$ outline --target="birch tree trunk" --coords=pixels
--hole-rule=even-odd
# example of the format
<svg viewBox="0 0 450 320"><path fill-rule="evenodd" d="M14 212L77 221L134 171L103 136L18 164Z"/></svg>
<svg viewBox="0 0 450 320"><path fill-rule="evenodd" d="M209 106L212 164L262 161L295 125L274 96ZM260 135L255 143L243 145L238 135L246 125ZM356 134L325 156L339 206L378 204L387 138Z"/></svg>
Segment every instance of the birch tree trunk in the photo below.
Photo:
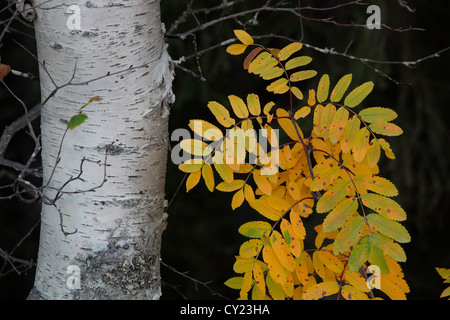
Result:
<svg viewBox="0 0 450 320"><path fill-rule="evenodd" d="M43 106L41 120L43 173L45 185L41 217L40 243L34 287L28 299L158 299L160 295L160 247L166 216L163 210L166 166L168 147L168 109L174 98L171 89L173 75L163 36L159 0L70 0L34 0L33 5L36 12L35 25ZM103 100L89 104L82 111L89 117L82 125L65 133L67 121L93 96L100 96ZM50 201L61 189L65 192L52 206ZM99 188L104 179L105 156L107 181ZM80 174L82 179L75 179L68 184L69 179Z"/></svg>

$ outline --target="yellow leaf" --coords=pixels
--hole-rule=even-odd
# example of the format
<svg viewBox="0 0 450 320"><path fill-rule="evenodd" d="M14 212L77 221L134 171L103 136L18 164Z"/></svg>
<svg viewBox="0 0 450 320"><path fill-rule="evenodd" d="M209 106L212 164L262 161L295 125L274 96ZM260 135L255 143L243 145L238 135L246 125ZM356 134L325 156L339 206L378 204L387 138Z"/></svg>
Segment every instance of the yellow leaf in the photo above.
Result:
<svg viewBox="0 0 450 320"><path fill-rule="evenodd" d="M342 98L349 86L351 82L352 78L352 74L348 74L344 76L337 82L337 83L330 95L330 100L333 102L339 102Z"/></svg>
<svg viewBox="0 0 450 320"><path fill-rule="evenodd" d="M385 140L382 138L377 139L377 140L381 147L385 152L386 156L390 159L395 159L395 156L390 147L389 143Z"/></svg>
<svg viewBox="0 0 450 320"><path fill-rule="evenodd" d="M376 122L389 122L397 118L397 113L391 109L387 108L379 107L373 107L369 108L366 108L360 111L359 114L361 117L363 121L371 123Z"/></svg>
<svg viewBox="0 0 450 320"><path fill-rule="evenodd" d="M207 144L204 142L200 140L196 139L185 139L180 142L180 145L181 149L193 155L200 156L207 155L203 153L205 148L206 148Z"/></svg>
<svg viewBox="0 0 450 320"><path fill-rule="evenodd" d="M378 162L380 157L380 145L376 139L372 139L369 144L369 147L367 151L367 160L370 167L373 168L377 165Z"/></svg>
<svg viewBox="0 0 450 320"><path fill-rule="evenodd" d="M248 108L251 114L255 116L256 116L260 115L261 111L260 102L258 95L254 94L249 94L247 97L247 102Z"/></svg>
<svg viewBox="0 0 450 320"><path fill-rule="evenodd" d="M244 277L235 277L228 279L224 284L230 288L233 289L241 289L243 283Z"/></svg>
<svg viewBox="0 0 450 320"><path fill-rule="evenodd" d="M252 45L254 42L253 38L245 31L243 30L235 29L234 32L235 35L244 45L249 46L247 45Z"/></svg>
<svg viewBox="0 0 450 320"><path fill-rule="evenodd" d="M403 131L400 127L393 123L382 122L378 121L373 123L369 126L372 131L378 134L384 135L387 136L397 136L402 135Z"/></svg>
<svg viewBox="0 0 450 320"><path fill-rule="evenodd" d="M300 71L293 73L290 77L290 81L293 82L301 81L306 80L312 78L317 75L317 71L313 70L302 70L304 71Z"/></svg>
<svg viewBox="0 0 450 320"><path fill-rule="evenodd" d="M269 102L264 106L263 111L263 112L265 115L269 115L272 108L275 104L274 102Z"/></svg>
<svg viewBox="0 0 450 320"><path fill-rule="evenodd" d="M246 199L249 204L255 200L255 196L252 187L250 185L246 184L244 187L244 191L245 201Z"/></svg>
<svg viewBox="0 0 450 320"><path fill-rule="evenodd" d="M404 292L392 281L388 277L382 276L380 290L384 292L391 300L406 300L406 296Z"/></svg>
<svg viewBox="0 0 450 320"><path fill-rule="evenodd" d="M328 269L335 273L341 273L344 269L344 264L335 256L331 253L327 251L318 251L317 253L319 258Z"/></svg>
<svg viewBox="0 0 450 320"><path fill-rule="evenodd" d="M262 264L258 259L255 263L253 270L253 275L255 282L255 284L261 292L265 293L265 286L266 286L265 282L264 273L263 269Z"/></svg>
<svg viewBox="0 0 450 320"><path fill-rule="evenodd" d="M367 189L379 194L382 195L390 197L396 196L398 195L398 191L394 184L390 181L389 180L382 177L376 176L372 176L374 177L369 177L363 178L362 182Z"/></svg>
<svg viewBox="0 0 450 320"><path fill-rule="evenodd" d="M206 162L202 168L202 176L209 191L212 192L214 189L215 184L214 181L214 175L212 167L208 164Z"/></svg>
<svg viewBox="0 0 450 320"><path fill-rule="evenodd" d="M363 277L359 271L351 272L349 270L345 270L344 275L344 280L350 284L350 285L358 290L366 293L370 291L369 287L367 285L365 277L364 279Z"/></svg>
<svg viewBox="0 0 450 320"><path fill-rule="evenodd" d="M294 272L296 264L293 257L290 253L289 249L282 235L277 231L275 229L270 237L271 244L274 252L280 262L287 271Z"/></svg>
<svg viewBox="0 0 450 320"><path fill-rule="evenodd" d="M249 258L257 256L262 248L264 242L260 239L251 239L249 240L244 242L240 247L239 251L239 255L243 258Z"/></svg>
<svg viewBox="0 0 450 320"><path fill-rule="evenodd" d="M195 172L200 171L204 161L203 159L199 159L202 161L198 161L197 159L190 159L179 165L178 169L186 173L191 173Z"/></svg>
<svg viewBox="0 0 450 320"><path fill-rule="evenodd" d="M294 53L302 49L303 44L298 42L294 42L289 44L280 50L278 54L278 59L281 61L283 61L287 59Z"/></svg>
<svg viewBox="0 0 450 320"><path fill-rule="evenodd" d="M242 44L233 44L229 46L228 46L226 50L227 53L234 55L239 55L245 52L247 46Z"/></svg>
<svg viewBox="0 0 450 320"><path fill-rule="evenodd" d="M268 181L266 176L265 175L261 175L259 171L255 170L254 172L253 170L253 178L257 186L264 194L271 195L272 191L272 188L269 181Z"/></svg>
<svg viewBox="0 0 450 320"><path fill-rule="evenodd" d="M285 212L290 208L290 204L285 200L275 195L272 195L266 198L266 202L273 208L279 211Z"/></svg>
<svg viewBox="0 0 450 320"><path fill-rule="evenodd" d="M284 292L280 284L276 282L275 278L274 280L273 278L270 273L269 273L266 278L266 282L269 293L273 300L284 300L285 298Z"/></svg>
<svg viewBox="0 0 450 320"><path fill-rule="evenodd" d="M280 217L282 213L270 207L265 200L266 199L262 198L262 197L249 203L252 208L265 217L273 221L277 221Z"/></svg>
<svg viewBox="0 0 450 320"><path fill-rule="evenodd" d="M303 299L308 300L317 300L323 298L323 297L335 294L339 291L339 286L337 282L335 281L326 281L307 288L303 293Z"/></svg>
<svg viewBox="0 0 450 320"><path fill-rule="evenodd" d="M243 258L238 256L237 255L236 260L233 266L233 270L237 273L245 273L251 271L253 267L255 259L253 257L251 258Z"/></svg>
<svg viewBox="0 0 450 320"><path fill-rule="evenodd" d="M294 119L298 120L300 118L304 118L311 112L311 108L309 106L305 106L295 112L294 117Z"/></svg>
<svg viewBox="0 0 450 320"><path fill-rule="evenodd" d="M352 286L348 285L344 285L341 290L341 293L343 297L347 300L369 300L368 295L360 291Z"/></svg>
<svg viewBox="0 0 450 320"><path fill-rule="evenodd" d="M296 257L300 256L303 248L302 243L296 234L292 226L287 219L282 219L280 226L280 229L282 233L290 252Z"/></svg>
<svg viewBox="0 0 450 320"><path fill-rule="evenodd" d="M309 92L308 101L308 105L311 106L312 106L316 104L316 100L315 91L314 89L310 89Z"/></svg>
<svg viewBox="0 0 450 320"><path fill-rule="evenodd" d="M329 138L330 140L333 144L337 142L340 138L343 132L348 120L349 113L344 107L340 107L336 112L334 115L330 125L329 134Z"/></svg>
<svg viewBox="0 0 450 320"><path fill-rule="evenodd" d="M319 128L319 133L324 139L328 139L328 134L331 123L336 112L336 107L332 104L327 104L324 108L321 115L320 119Z"/></svg>
<svg viewBox="0 0 450 320"><path fill-rule="evenodd" d="M342 180L338 182L327 191L322 196L317 202L316 208L318 213L322 213L327 212L331 210L346 196L348 191L347 187L350 181L346 180Z"/></svg>
<svg viewBox="0 0 450 320"><path fill-rule="evenodd" d="M362 161L366 155L369 145L369 138L370 134L366 127L362 127L358 132L356 136L353 144L352 151L355 161L358 163L362 162Z"/></svg>
<svg viewBox="0 0 450 320"><path fill-rule="evenodd" d="M250 271L248 271L244 274L242 286L240 292L240 297L246 299L248 291L250 291L252 284L252 272Z"/></svg>
<svg viewBox="0 0 450 320"><path fill-rule="evenodd" d="M189 175L186 181L186 192L187 192L197 185L200 180L201 176L201 172L200 170L195 172L189 174Z"/></svg>
<svg viewBox="0 0 450 320"><path fill-rule="evenodd" d="M228 98L234 112L238 118L247 118L249 114L247 107L244 102L241 98L234 95L229 95Z"/></svg>
<svg viewBox="0 0 450 320"><path fill-rule="evenodd" d="M290 89L293 94L294 94L297 99L302 100L303 100L303 95L302 91L298 88L294 86L290 86L292 87Z"/></svg>
<svg viewBox="0 0 450 320"><path fill-rule="evenodd" d="M216 187L217 190L225 192L232 192L237 190L243 187L246 181L239 179L236 180L232 180L231 182L225 182L225 181L218 184Z"/></svg>
<svg viewBox="0 0 450 320"><path fill-rule="evenodd" d="M303 138L303 134L300 128L296 122L294 120L294 122L296 126L295 128L294 125L291 120L287 111L279 108L276 113L279 118L277 120L283 130L291 139L295 141L299 141L300 140L299 135Z"/></svg>
<svg viewBox="0 0 450 320"><path fill-rule="evenodd" d="M346 97L344 101L344 105L348 107L352 108L360 104L370 93L373 89L374 85L374 83L370 81L368 81L359 86L351 91Z"/></svg>
<svg viewBox="0 0 450 320"><path fill-rule="evenodd" d="M318 85L317 92L317 101L320 103L324 102L327 99L329 91L330 79L328 74L324 74L321 78Z"/></svg>
<svg viewBox="0 0 450 320"><path fill-rule="evenodd" d="M235 120L231 118L229 112L224 106L219 103L214 101L210 101L207 106L213 114L218 122L223 126L227 128L235 124Z"/></svg>
<svg viewBox="0 0 450 320"><path fill-rule="evenodd" d="M251 222L244 223L238 230L239 233L244 236L251 238L261 238L265 237L269 235L272 229L272 227L268 222L264 221L249 221Z"/></svg>
<svg viewBox="0 0 450 320"><path fill-rule="evenodd" d="M194 132L198 135L208 140L216 141L224 137L223 136L223 135L219 128L212 124L204 120L193 119L195 120L189 120L189 126L193 132Z"/></svg>
<svg viewBox="0 0 450 320"><path fill-rule="evenodd" d="M229 183L233 181L234 177L233 175L233 171L228 164L224 164L214 163L214 166L216 170L221 177L224 181Z"/></svg>
<svg viewBox="0 0 450 320"><path fill-rule="evenodd" d="M240 189L234 194L232 198L232 202L231 205L233 210L241 206L244 200L244 194L243 189Z"/></svg>
<svg viewBox="0 0 450 320"><path fill-rule="evenodd" d="M297 57L293 58L286 62L285 67L286 70L294 69L294 68L302 66L309 64L312 60L312 58L308 56L299 56L301 57Z"/></svg>
<svg viewBox="0 0 450 320"><path fill-rule="evenodd" d="M341 148L343 153L345 153L349 152L352 148L355 139L358 132L360 128L360 120L355 116L354 116L350 118L350 119L347 123L343 133L341 137Z"/></svg>
<svg viewBox="0 0 450 320"><path fill-rule="evenodd" d="M290 218L291 224L298 238L302 240L305 239L306 233L304 226L300 217L296 211L292 210L291 210L290 214Z"/></svg>
<svg viewBox="0 0 450 320"><path fill-rule="evenodd" d="M280 262L277 257L273 249L270 245L266 243L263 248L262 253L263 258L269 270L269 274L273 280L277 283L281 285L285 284L287 280L287 274L286 270Z"/></svg>
<svg viewBox="0 0 450 320"><path fill-rule="evenodd" d="M377 194L370 193L366 193L361 195L361 199L363 204L367 207L373 209L374 211L383 215L394 221L402 221L406 219L406 214L405 212L398 203L391 199Z"/></svg>
<svg viewBox="0 0 450 320"><path fill-rule="evenodd" d="M355 213L358 208L358 202L356 198L347 198L341 202L328 214L324 220L323 225L323 230L326 232L331 232L336 230L346 223L347 220Z"/></svg>
<svg viewBox="0 0 450 320"><path fill-rule="evenodd" d="M274 92L276 94L281 94L286 92L289 90L288 81L286 78L281 78L273 82L266 87L266 90L270 92Z"/></svg>

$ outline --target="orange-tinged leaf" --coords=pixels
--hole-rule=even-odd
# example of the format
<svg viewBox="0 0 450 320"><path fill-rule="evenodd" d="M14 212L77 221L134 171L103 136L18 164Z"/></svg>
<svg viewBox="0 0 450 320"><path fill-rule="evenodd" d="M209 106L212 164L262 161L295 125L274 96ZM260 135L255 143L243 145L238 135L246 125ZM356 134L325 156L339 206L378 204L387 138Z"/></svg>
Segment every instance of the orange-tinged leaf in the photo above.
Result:
<svg viewBox="0 0 450 320"><path fill-rule="evenodd" d="M323 230L326 232L331 232L336 230L346 223L349 218L354 215L354 214L358 208L358 202L356 198L347 198L341 202L328 214L324 220L323 225Z"/></svg>
<svg viewBox="0 0 450 320"><path fill-rule="evenodd" d="M255 200L255 196L253 190L251 186L246 184L244 187L244 193L245 201L246 199L249 204Z"/></svg>
<svg viewBox="0 0 450 320"><path fill-rule="evenodd" d="M234 177L233 175L233 171L228 164L222 164L214 163L214 166L216 170L221 177L224 181L229 183L233 181Z"/></svg>
<svg viewBox="0 0 450 320"><path fill-rule="evenodd" d="M370 227L379 232L398 242L403 243L411 242L411 238L406 228L399 223L395 221L389 219L379 214L370 214L366 217L368 223Z"/></svg>
<svg viewBox="0 0 450 320"><path fill-rule="evenodd" d="M376 176L372 176L374 177L367 177L362 180L362 182L367 189L379 194L382 195L389 197L397 196L398 195L398 191L394 184L390 181L389 180L382 177Z"/></svg>
<svg viewBox="0 0 450 320"><path fill-rule="evenodd" d="M340 167L336 165L331 165L326 164L326 165L317 164L313 169L313 172L315 176L314 180L310 183L310 191L317 191L327 189L330 184L334 182L334 181L340 174Z"/></svg>
<svg viewBox="0 0 450 320"><path fill-rule="evenodd" d="M235 29L234 32L235 35L243 44L248 46L249 45L253 44L254 42L253 38L245 31L243 30Z"/></svg>
<svg viewBox="0 0 450 320"><path fill-rule="evenodd" d="M255 284L261 292L265 293L265 289L266 283L265 285L264 271L262 265L258 259L255 263L253 270L253 277L255 281Z"/></svg>
<svg viewBox="0 0 450 320"><path fill-rule="evenodd" d="M355 139L358 132L360 128L360 120L355 116L354 116L350 118L350 119L347 123L343 133L341 137L341 148L343 153L345 153L349 152L352 148Z"/></svg>
<svg viewBox="0 0 450 320"><path fill-rule="evenodd" d="M315 91L314 89L310 89L309 91L308 102L307 102L309 106L312 106L316 104L316 98Z"/></svg>
<svg viewBox="0 0 450 320"><path fill-rule="evenodd" d="M287 186L287 188L288 192L293 199L298 201L299 200L301 199L301 191L300 187L296 181L290 180Z"/></svg>
<svg viewBox="0 0 450 320"><path fill-rule="evenodd" d="M278 59L281 61L283 61L287 59L294 53L298 51L303 47L302 43L296 42L294 42L287 45L279 51L278 55Z"/></svg>
<svg viewBox="0 0 450 320"><path fill-rule="evenodd" d="M216 189L223 192L232 192L237 190L243 187L246 181L239 179L236 180L232 180L231 182L224 182L226 181L219 183L216 187Z"/></svg>
<svg viewBox="0 0 450 320"><path fill-rule="evenodd" d="M342 98L349 86L351 82L352 78L352 74L349 74L345 75L341 78L340 79L335 86L330 95L330 101L333 102L339 102Z"/></svg>
<svg viewBox="0 0 450 320"><path fill-rule="evenodd" d="M200 180L201 176L201 170L198 171L190 173L186 181L186 192L187 192L197 185Z"/></svg>
<svg viewBox="0 0 450 320"><path fill-rule="evenodd" d="M268 205L264 198L260 197L262 198L260 198L249 203L252 208L265 217L273 221L277 221L280 217L282 214L282 212L280 212L274 209Z"/></svg>
<svg viewBox="0 0 450 320"><path fill-rule="evenodd" d="M243 65L243 67L246 71L249 68L250 64L255 57L262 49L261 47L256 47L249 53L245 59Z"/></svg>
<svg viewBox="0 0 450 320"><path fill-rule="evenodd" d="M376 212L385 216L392 220L398 221L402 221L406 219L406 214L399 204L393 200L384 196L372 193L361 194L361 199L363 204L367 207L372 209Z"/></svg>
<svg viewBox="0 0 450 320"><path fill-rule="evenodd" d="M349 113L344 107L340 107L336 112L334 115L332 120L330 124L329 134L329 138L330 140L333 144L337 142L340 138L346 126L348 119Z"/></svg>
<svg viewBox="0 0 450 320"><path fill-rule="evenodd" d="M390 147L389 143L385 140L382 138L377 139L377 140L381 147L385 152L385 155L390 159L395 159L395 156Z"/></svg>
<svg viewBox="0 0 450 320"><path fill-rule="evenodd" d="M233 44L229 46L228 46L226 50L227 53L234 55L239 55L245 52L247 46L243 44Z"/></svg>
<svg viewBox="0 0 450 320"><path fill-rule="evenodd" d="M364 229L365 221L364 223L364 218L358 215L346 223L342 230L339 233L335 240L333 252L336 255L345 253L358 240Z"/></svg>
<svg viewBox="0 0 450 320"><path fill-rule="evenodd" d="M393 123L382 122L378 121L373 123L369 126L372 131L378 134L384 135L387 136L397 136L402 135L403 131L400 127Z"/></svg>
<svg viewBox="0 0 450 320"><path fill-rule="evenodd" d="M269 270L269 274L273 280L277 283L281 285L285 284L287 280L287 274L286 270L280 262L277 257L272 247L268 244L263 246L262 254L263 258Z"/></svg>
<svg viewBox="0 0 450 320"><path fill-rule="evenodd" d="M313 70L302 70L304 71L300 71L293 73L290 77L290 81L293 82L301 81L306 80L312 78L317 75L317 71Z"/></svg>
<svg viewBox="0 0 450 320"><path fill-rule="evenodd" d="M358 105L370 94L373 89L374 85L374 83L370 81L368 81L359 86L351 91L346 97L344 101L344 105L348 107L352 108Z"/></svg>
<svg viewBox="0 0 450 320"><path fill-rule="evenodd" d="M207 163L205 163L201 170L202 174L202 176L209 191L212 192L214 189L215 184L214 179L214 175L212 167Z"/></svg>
<svg viewBox="0 0 450 320"><path fill-rule="evenodd" d="M240 97L233 95L229 95L228 98L232 108L235 114L238 118L247 118L249 114L247 107L244 102Z"/></svg>
<svg viewBox="0 0 450 320"><path fill-rule="evenodd" d="M322 213L327 212L331 210L346 196L348 191L347 187L350 182L347 180L342 180L338 182L327 191L322 196L317 202L316 209L318 213Z"/></svg>
<svg viewBox="0 0 450 320"><path fill-rule="evenodd" d="M296 266L295 261L293 257L290 253L290 251L282 235L278 231L274 230L270 237L271 245L275 254L280 262L287 271L293 272Z"/></svg>
<svg viewBox="0 0 450 320"><path fill-rule="evenodd" d="M324 106L319 104L319 105L316 106L314 110L313 123L313 131L316 136L319 136L320 130L320 123L322 116L323 111L325 107Z"/></svg>
<svg viewBox="0 0 450 320"><path fill-rule="evenodd" d="M241 206L244 200L244 193L243 189L240 189L233 195L232 200L231 206L233 210Z"/></svg>
<svg viewBox="0 0 450 320"><path fill-rule="evenodd" d="M294 69L294 68L307 65L308 64L312 61L312 58L308 56L298 56L300 57L296 57L289 60L285 63L285 69L288 70Z"/></svg>
<svg viewBox="0 0 450 320"><path fill-rule="evenodd" d="M249 221L251 222L244 223L238 230L239 233L244 236L251 238L261 238L265 237L269 235L272 229L272 227L268 222L262 221Z"/></svg>
<svg viewBox="0 0 450 320"><path fill-rule="evenodd" d="M328 269L335 273L341 273L344 269L344 264L334 255L330 252L326 251L321 251L321 250L317 252L319 258Z"/></svg>
<svg viewBox="0 0 450 320"><path fill-rule="evenodd" d="M227 128L235 124L235 120L231 118L229 112L224 106L219 103L214 101L210 101L207 106L213 114L218 122L223 126Z"/></svg>
<svg viewBox="0 0 450 320"><path fill-rule="evenodd" d="M326 281L317 284L313 286L306 288L306 289L303 293L303 299L308 300L317 300L330 295L336 294L339 290L340 289L339 284L335 281Z"/></svg>
<svg viewBox="0 0 450 320"><path fill-rule="evenodd" d="M304 226L300 217L296 211L292 210L291 210L290 214L290 218L291 224L298 238L302 240L305 239L306 233Z"/></svg>
<svg viewBox="0 0 450 320"><path fill-rule="evenodd" d="M345 270L344 275L344 280L350 284L352 286L362 292L369 292L370 290L367 285L366 280L361 274L359 271L350 272L349 270Z"/></svg>
<svg viewBox="0 0 450 320"><path fill-rule="evenodd" d="M406 300L406 296L399 286L394 283L389 277L382 277L380 289L382 291L392 300Z"/></svg>
<svg viewBox="0 0 450 320"><path fill-rule="evenodd" d="M353 144L352 151L355 161L358 163L362 162L362 161L366 155L369 145L369 138L370 134L366 127L362 127L358 132L356 136Z"/></svg>
<svg viewBox="0 0 450 320"><path fill-rule="evenodd" d="M328 97L330 83L330 79L328 74L323 74L318 84L317 93L317 101L320 103L324 102Z"/></svg>

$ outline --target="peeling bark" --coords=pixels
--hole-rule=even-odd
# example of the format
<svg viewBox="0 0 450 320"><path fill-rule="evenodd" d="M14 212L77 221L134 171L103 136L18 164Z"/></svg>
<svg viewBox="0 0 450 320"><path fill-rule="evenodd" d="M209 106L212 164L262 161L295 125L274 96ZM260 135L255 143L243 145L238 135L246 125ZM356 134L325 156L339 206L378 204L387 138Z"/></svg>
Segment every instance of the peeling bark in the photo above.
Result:
<svg viewBox="0 0 450 320"><path fill-rule="evenodd" d="M69 178L79 175L82 159L90 159L83 164L83 177L64 186L62 197L56 201L55 206L43 204L41 216L41 233L35 283L28 299L158 299L161 293L159 264L161 237L167 218L163 207L166 166L168 147L168 109L174 98L171 89L173 72L164 42L159 1L127 0L72 1L68 4L63 0L35 0L33 4L36 14L35 27L40 65L41 93L43 102L41 120L43 172L45 198L52 199ZM67 121L93 96L100 96L102 100L88 105L83 111L88 117L85 123L67 132L61 145ZM78 4L81 13L80 30L71 30L66 26L68 5ZM80 268L80 289L71 289L67 284L68 276L67 269L71 264ZM78 192L94 188L103 181L105 152L107 152L106 182L94 192ZM61 221L64 229L70 234L65 235L60 228ZM60 159L54 171L60 147Z"/></svg>

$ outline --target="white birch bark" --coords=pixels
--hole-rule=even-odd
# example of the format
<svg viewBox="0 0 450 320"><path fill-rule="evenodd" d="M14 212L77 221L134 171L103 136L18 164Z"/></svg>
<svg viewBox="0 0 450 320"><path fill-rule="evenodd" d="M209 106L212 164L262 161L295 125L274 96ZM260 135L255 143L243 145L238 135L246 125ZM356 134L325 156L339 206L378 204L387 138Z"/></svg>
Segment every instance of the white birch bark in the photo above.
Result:
<svg viewBox="0 0 450 320"><path fill-rule="evenodd" d="M174 98L171 89L173 74L164 42L159 0L97 0L93 1L77 0L34 0L33 5L36 12L35 24L42 97L43 103L55 88L53 80L60 89L42 106L41 127L44 184L48 183L50 188L44 190L46 198L54 198L57 190L72 176L78 176L83 158L101 163L84 162L82 179L70 183L62 190L74 192L93 188L103 182L105 153L108 148L106 173L107 181L94 192L65 194L56 202L56 206L42 204L40 244L34 286L28 299L158 299L161 295L159 262L161 235L165 225L166 215L163 210L168 140L168 109ZM81 126L68 131L62 144L61 140L68 120L93 96L100 96L102 100L88 105L83 111L89 118ZM80 30L69 30L67 21L76 17L66 11L71 4L80 7ZM74 281L69 265L80 268L80 289ZM59 162L52 176L60 144L62 148ZM60 226L61 220L65 231L72 234L64 235Z"/></svg>

